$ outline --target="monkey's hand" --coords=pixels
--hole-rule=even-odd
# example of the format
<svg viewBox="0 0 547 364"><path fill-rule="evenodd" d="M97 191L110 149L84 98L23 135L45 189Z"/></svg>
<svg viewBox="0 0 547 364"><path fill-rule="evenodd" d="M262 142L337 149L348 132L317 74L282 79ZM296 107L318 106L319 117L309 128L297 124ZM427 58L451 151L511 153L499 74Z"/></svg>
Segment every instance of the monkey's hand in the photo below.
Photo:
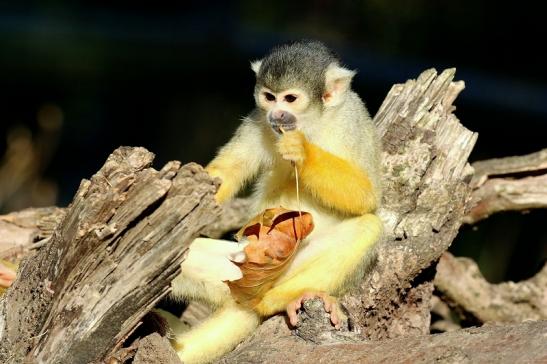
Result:
<svg viewBox="0 0 547 364"><path fill-rule="evenodd" d="M302 164L306 158L306 150L305 146L307 142L306 138L302 132L295 130L291 131L288 131L281 135L281 136L277 143L277 148L283 159L294 162L298 165Z"/></svg>
<svg viewBox="0 0 547 364"><path fill-rule="evenodd" d="M212 177L220 179L220 186L215 196L215 199L218 204L222 204L230 197L234 194L235 187L229 181L225 182L226 177L223 174L220 168L217 167L211 163L205 169L208 174Z"/></svg>
<svg viewBox="0 0 547 364"><path fill-rule="evenodd" d="M322 299L324 304L325 311L329 313L332 324L333 324L337 330L341 327L341 323L344 315L339 306L336 298L331 296L324 292L304 292L301 296L296 299L288 304L286 308L287 315L292 326L296 326L298 320L297 311L301 308L304 301L317 297Z"/></svg>
<svg viewBox="0 0 547 364"><path fill-rule="evenodd" d="M241 263L245 261L245 256L244 249L248 242L239 243L221 240L205 238L196 238L190 245L187 256L181 265L183 273L188 272L193 276L198 277L204 281L214 281L219 282L236 280L242 278L242 273L239 267L234 263Z"/></svg>

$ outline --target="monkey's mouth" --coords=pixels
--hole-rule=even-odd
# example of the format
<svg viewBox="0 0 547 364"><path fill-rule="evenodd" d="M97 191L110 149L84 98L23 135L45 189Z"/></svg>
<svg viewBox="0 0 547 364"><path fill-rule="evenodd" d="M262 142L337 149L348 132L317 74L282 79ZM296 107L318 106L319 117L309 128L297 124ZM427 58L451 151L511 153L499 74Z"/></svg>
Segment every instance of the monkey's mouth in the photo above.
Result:
<svg viewBox="0 0 547 364"><path fill-rule="evenodd" d="M271 120L270 123L271 126L274 131L280 134L287 131L291 131L296 129L296 123L283 123L275 120Z"/></svg>

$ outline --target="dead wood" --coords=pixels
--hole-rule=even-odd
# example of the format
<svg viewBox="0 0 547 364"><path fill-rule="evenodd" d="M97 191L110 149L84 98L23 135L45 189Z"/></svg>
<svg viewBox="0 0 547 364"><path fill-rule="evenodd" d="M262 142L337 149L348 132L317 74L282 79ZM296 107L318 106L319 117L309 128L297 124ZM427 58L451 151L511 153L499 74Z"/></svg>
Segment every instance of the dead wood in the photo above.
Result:
<svg viewBox="0 0 547 364"><path fill-rule="evenodd" d="M19 262L22 258L30 253L34 243L52 235L53 230L60 220L63 214L64 209L53 207L47 207L45 208L31 208L16 212L0 216L0 259L3 259L14 262Z"/></svg>
<svg viewBox="0 0 547 364"><path fill-rule="evenodd" d="M542 150L528 155L487 160L474 163L475 174L472 183L472 196L464 222L470 224L475 223L497 212L513 210L526 210L536 208L547 208L547 149Z"/></svg>
<svg viewBox="0 0 547 364"><path fill-rule="evenodd" d="M17 279L0 302L0 363L38 362L57 363L87 363L100 360L120 347L137 325L141 317L153 307L155 303L169 292L170 281L178 274L185 250L194 237L217 216L219 211L213 197L217 186L199 165L191 164L181 167L179 162L170 162L159 171L150 168L154 155L143 148L121 147L112 154L98 173L89 180L83 180L77 193L47 244L22 264Z"/></svg>
<svg viewBox="0 0 547 364"><path fill-rule="evenodd" d="M138 341L138 347L132 364L180 364L181 362L175 351L171 346L168 340L156 333L154 333Z"/></svg>
<svg viewBox="0 0 547 364"><path fill-rule="evenodd" d="M545 363L547 359L547 347L545 339L547 335L547 321L529 322L499 326L486 326L433 335L415 335L379 341L367 341L359 343L341 343L329 345L316 345L300 340L296 340L284 323L282 317L276 317L262 325L245 344L223 358L220 363L254 364L259 363L280 364L293 363L297 364L318 363L467 363L471 364L486 363L512 364L517 363Z"/></svg>
<svg viewBox="0 0 547 364"><path fill-rule="evenodd" d="M472 171L467 161L478 135L462 126L454 114L453 102L464 87L463 81L453 82L455 69L448 69L439 74L434 70L425 71L415 80L409 80L405 84L393 86L374 118L381 136L384 150L382 158L384 190L384 196L379 214L383 218L385 230L384 238L377 246L377 262L372 269L364 278L358 290L346 296L343 302L354 322L355 330L361 332L363 337L377 339L428 333L430 320L430 299L433 288L431 271L427 271L448 247L458 232L469 192L469 183Z"/></svg>
<svg viewBox="0 0 547 364"><path fill-rule="evenodd" d="M491 284L487 282L480 272L477 264L470 259L461 257L456 258L446 251L439 262L435 279L435 286L451 304L472 315L481 322L520 322L526 320L547 320L547 265L535 276L527 280L519 282L506 282L498 284Z"/></svg>
<svg viewBox="0 0 547 364"><path fill-rule="evenodd" d="M211 224L205 228L202 234L208 237L215 238L219 238L228 232L233 231L237 231L249 221L253 217L251 211L252 213L251 203L250 199L239 198L230 201L223 205L220 217Z"/></svg>

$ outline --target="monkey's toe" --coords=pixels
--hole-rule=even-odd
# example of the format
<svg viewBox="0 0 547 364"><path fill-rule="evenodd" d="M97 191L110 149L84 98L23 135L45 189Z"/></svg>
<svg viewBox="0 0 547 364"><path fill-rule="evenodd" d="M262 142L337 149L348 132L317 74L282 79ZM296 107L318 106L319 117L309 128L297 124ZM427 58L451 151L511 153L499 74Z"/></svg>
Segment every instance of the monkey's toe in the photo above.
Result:
<svg viewBox="0 0 547 364"><path fill-rule="evenodd" d="M344 315L341 310L335 297L331 296L324 292L304 292L302 295L288 304L286 310L289 320L292 326L296 326L298 322L298 317L297 312L302 306L303 302L310 299L317 298L321 298L324 304L324 308L326 312L330 314L330 319L335 328L339 329L341 325L342 319Z"/></svg>

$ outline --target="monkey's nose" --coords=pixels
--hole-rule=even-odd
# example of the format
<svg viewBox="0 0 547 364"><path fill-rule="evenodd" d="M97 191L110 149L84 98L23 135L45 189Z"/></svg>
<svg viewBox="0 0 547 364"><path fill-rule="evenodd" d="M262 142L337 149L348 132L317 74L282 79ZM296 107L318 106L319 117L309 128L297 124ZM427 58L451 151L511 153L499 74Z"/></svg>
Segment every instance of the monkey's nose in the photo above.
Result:
<svg viewBox="0 0 547 364"><path fill-rule="evenodd" d="M275 110L274 112L273 110L271 117L276 120L284 120L287 116L288 113L286 111L282 110Z"/></svg>

